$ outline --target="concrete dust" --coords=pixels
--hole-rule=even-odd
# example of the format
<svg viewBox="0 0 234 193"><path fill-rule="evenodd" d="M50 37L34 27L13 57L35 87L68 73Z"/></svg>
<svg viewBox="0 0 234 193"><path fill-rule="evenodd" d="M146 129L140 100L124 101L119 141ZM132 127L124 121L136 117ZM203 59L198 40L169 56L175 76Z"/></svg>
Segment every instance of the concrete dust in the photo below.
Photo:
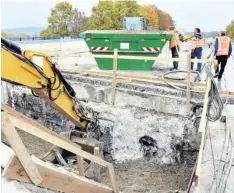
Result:
<svg viewBox="0 0 234 193"><path fill-rule="evenodd" d="M58 191L54 191L47 189L38 187L32 184L24 183L20 183L26 188L31 192L29 193L60 193Z"/></svg>
<svg viewBox="0 0 234 193"><path fill-rule="evenodd" d="M1 192L4 193L30 193L30 191L22 184L16 181L7 179L3 177L1 177Z"/></svg>
<svg viewBox="0 0 234 193"><path fill-rule="evenodd" d="M232 148L233 144L231 144L231 137L233 137L233 115L234 105L228 105L224 107L223 114L224 118L215 122L208 122L207 129L207 134L204 148L203 153L200 178L198 186L193 186L191 193L198 193L202 192L206 193L211 192L221 192L230 193L234 192L234 184L233 186L234 173L233 166L230 171L225 188L221 186L225 185L225 177L228 172L228 166L229 162L234 162L231 159L231 155L233 150Z"/></svg>
<svg viewBox="0 0 234 193"><path fill-rule="evenodd" d="M27 149L30 155L31 154L32 154L39 158L43 156L53 145L48 142L45 141L40 139L41 138L36 137L21 130L17 129L17 131L20 136L23 143ZM2 141L8 144L7 140L3 134L2 135Z"/></svg>
<svg viewBox="0 0 234 193"><path fill-rule="evenodd" d="M149 161L142 159L137 160L125 162L119 165L115 165L115 171L116 175L117 183L119 190L125 193L172 193L176 192L179 193L183 193L186 188L188 181L188 177L191 172L191 168L189 168L184 165L178 165L180 164L172 165L165 165L161 166L152 162L147 162ZM104 172L101 176L104 178L103 182L109 184L108 177L108 172Z"/></svg>
<svg viewBox="0 0 234 193"><path fill-rule="evenodd" d="M139 142L140 138L146 135L152 137L156 141L157 145L157 151L151 159L155 160L159 164L170 164L175 163L182 150L177 151L176 146L182 146L183 136L184 127L187 122L187 118L180 116L175 116L144 109L133 107L120 107L112 108L107 105L102 104L98 104L92 103L90 105L94 111L98 113L101 129L103 136L108 135L111 140L109 143L104 143L109 147L104 147L104 153L110 152L115 163L121 163L127 160L135 160L141 158L143 155L143 150Z"/></svg>

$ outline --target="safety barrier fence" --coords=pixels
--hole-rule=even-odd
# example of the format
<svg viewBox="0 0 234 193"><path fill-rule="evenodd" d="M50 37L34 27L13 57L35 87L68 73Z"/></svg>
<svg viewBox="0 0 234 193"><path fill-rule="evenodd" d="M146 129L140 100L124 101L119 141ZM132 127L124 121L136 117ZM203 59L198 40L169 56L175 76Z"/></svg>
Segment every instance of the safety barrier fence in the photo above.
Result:
<svg viewBox="0 0 234 193"><path fill-rule="evenodd" d="M126 78L134 80L140 80L154 82L169 83L173 83L177 85L181 85L186 86L186 102L188 111L189 113L190 107L190 101L191 91L204 92L205 90L205 83L191 83L191 62L200 62L203 64L208 64L206 63L212 64L214 61L206 59L191 59L191 53L187 54L187 58L167 58L159 57L137 56L128 56L118 55L118 49L115 49L113 55L98 55L87 53L73 53L67 54L57 53L57 58L58 56L63 57L85 57L104 58L113 59L113 70L112 74L108 72L95 72L97 73L95 74L110 75L112 76L112 92L111 103L113 106L115 102L116 84L116 78ZM118 66L118 59L127 59L132 60L130 59L139 60L144 60L163 61L174 62L172 61L184 62L187 64L186 69L187 74L186 79L187 80L165 80L165 79L161 77L149 76L143 76L123 73L117 72ZM96 73L91 71L88 72L87 71L84 73L94 73L92 74ZM79 71L78 69L77 72Z"/></svg>

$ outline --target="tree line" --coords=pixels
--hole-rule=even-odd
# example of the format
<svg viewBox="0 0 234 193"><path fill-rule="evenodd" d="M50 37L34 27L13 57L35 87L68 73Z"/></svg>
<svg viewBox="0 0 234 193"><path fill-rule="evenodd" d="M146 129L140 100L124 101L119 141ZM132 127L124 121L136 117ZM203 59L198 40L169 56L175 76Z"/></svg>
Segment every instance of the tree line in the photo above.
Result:
<svg viewBox="0 0 234 193"><path fill-rule="evenodd" d="M228 36L233 40L234 40L234 20L232 20L230 24L227 26L226 31Z"/></svg>
<svg viewBox="0 0 234 193"><path fill-rule="evenodd" d="M158 8L154 5L140 5L134 0L123 0L121 1L99 1L99 3L92 8L92 13L90 17L86 16L84 12L79 11L77 8L73 8L71 4L67 1L58 3L51 9L51 13L48 19L48 27L40 32L40 36L76 36L80 33L87 30L119 30L122 28L122 24L124 17L138 17L142 16L148 19L150 24L154 30L164 30L171 26L176 25L172 18L170 14Z"/></svg>

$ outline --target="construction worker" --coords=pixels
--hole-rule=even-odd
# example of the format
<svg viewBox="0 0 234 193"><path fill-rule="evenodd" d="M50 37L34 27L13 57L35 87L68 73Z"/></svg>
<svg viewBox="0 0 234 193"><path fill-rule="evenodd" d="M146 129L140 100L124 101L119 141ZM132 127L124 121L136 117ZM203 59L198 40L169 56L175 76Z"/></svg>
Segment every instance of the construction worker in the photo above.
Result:
<svg viewBox="0 0 234 193"><path fill-rule="evenodd" d="M216 38L215 45L214 50L215 48L214 55L215 57L216 55L216 59L218 62L217 67L215 73L216 73L214 77L217 78L218 76L218 81L221 81L223 73L225 69L225 67L227 63L227 61L230 56L232 52L232 46L230 38L226 36L226 35L225 31L221 31L219 35L220 36ZM219 72L219 64L221 64L221 68Z"/></svg>
<svg viewBox="0 0 234 193"><path fill-rule="evenodd" d="M179 34L177 28L176 30L174 26L171 26L169 29L168 33L172 35L172 38L169 43L169 47L171 51L172 55L172 58L178 58L179 56L179 52L178 54L179 48ZM173 68L169 69L172 70L177 70L178 68L178 63L179 62L175 61L173 63Z"/></svg>
<svg viewBox="0 0 234 193"><path fill-rule="evenodd" d="M204 44L204 40L201 34L201 32L199 28L195 28L194 33L194 37L192 39L192 45L191 58L194 59L194 58L201 59L202 57L202 52L203 48L202 47ZM199 63L197 65L197 71L201 72L202 65L203 64ZM194 63L191 63L191 70L193 70Z"/></svg>

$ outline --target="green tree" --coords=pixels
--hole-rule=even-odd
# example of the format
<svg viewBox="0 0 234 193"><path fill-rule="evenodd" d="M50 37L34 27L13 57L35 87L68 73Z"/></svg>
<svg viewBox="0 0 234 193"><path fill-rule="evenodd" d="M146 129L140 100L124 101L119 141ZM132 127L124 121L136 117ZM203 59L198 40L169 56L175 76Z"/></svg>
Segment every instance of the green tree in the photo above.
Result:
<svg viewBox="0 0 234 193"><path fill-rule="evenodd" d="M92 8L92 14L89 20L89 29L102 30L107 30L114 29L114 21L112 17L113 16L114 4L112 1L100 1L97 5Z"/></svg>
<svg viewBox="0 0 234 193"><path fill-rule="evenodd" d="M140 7L135 0L123 0L121 1L114 1L116 2L110 1L101 1L97 4L99 5L94 6L92 10L92 14L89 21L89 28L91 29L104 30L118 30L122 28L122 25L124 17L135 17L133 16L139 17L140 15Z"/></svg>
<svg viewBox="0 0 234 193"><path fill-rule="evenodd" d="M126 3L126 1L118 1L116 2L115 2L114 6L114 10L112 14L113 14L112 17L113 19L114 17L114 29L118 30L122 28L122 25L124 17L126 17L126 14L128 9Z"/></svg>
<svg viewBox="0 0 234 193"><path fill-rule="evenodd" d="M56 4L54 8L51 10L51 14L48 18L48 25L49 23L48 29L51 35L62 35L66 36L70 35L69 26L70 23L72 19L73 15L72 5L66 1L65 2L61 2Z"/></svg>
<svg viewBox="0 0 234 193"><path fill-rule="evenodd" d="M140 6L137 2L136 0L127 0L123 1L126 3L127 10L126 15L126 17L139 17L140 15Z"/></svg>
<svg viewBox="0 0 234 193"><path fill-rule="evenodd" d="M114 9L113 16L115 23L114 22L115 27L114 29L118 30L122 28L123 21L124 17L139 17L140 15L140 7L135 0L122 0L120 1L116 1L114 5Z"/></svg>
<svg viewBox="0 0 234 193"><path fill-rule="evenodd" d="M226 31L227 36L229 36L233 41L234 37L234 20L232 20L232 22L227 26Z"/></svg>
<svg viewBox="0 0 234 193"><path fill-rule="evenodd" d="M73 12L73 17L70 23L71 36L72 35L78 35L79 33L84 31L87 30L87 26L88 18L85 14L84 12L80 12L76 7Z"/></svg>
<svg viewBox="0 0 234 193"><path fill-rule="evenodd" d="M52 35L50 33L47 27L46 29L45 29L40 32L40 36L47 36L45 37L50 36Z"/></svg>

